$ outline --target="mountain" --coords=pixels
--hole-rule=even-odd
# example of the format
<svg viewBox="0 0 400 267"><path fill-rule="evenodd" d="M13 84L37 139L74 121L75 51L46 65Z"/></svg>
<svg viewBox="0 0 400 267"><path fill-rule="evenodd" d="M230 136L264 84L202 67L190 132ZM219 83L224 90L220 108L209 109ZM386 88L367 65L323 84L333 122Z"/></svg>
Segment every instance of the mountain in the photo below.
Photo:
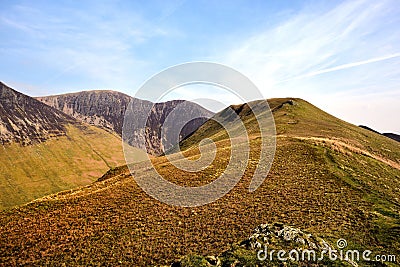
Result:
<svg viewBox="0 0 400 267"><path fill-rule="evenodd" d="M72 117L37 100L16 91L1 82L0 95L0 136L2 153L0 153L0 209L29 202L36 198L49 194L76 187L89 184L95 180L110 168L125 163L125 159L122 150L122 142L119 136L80 122ZM146 154L140 150L136 149L135 154L144 156Z"/></svg>
<svg viewBox="0 0 400 267"><path fill-rule="evenodd" d="M363 125L358 126L362 128L363 128L375 133L385 136L394 140L400 142L400 135L392 133L381 133L373 129Z"/></svg>
<svg viewBox="0 0 400 267"><path fill-rule="evenodd" d="M133 109L132 113L142 116L146 110L150 110L147 123L147 129L143 137L147 140L145 148L139 141L139 133L135 132L129 133L126 139L130 145L143 149L147 149L148 153L155 155L163 153L163 148L161 140L165 139L169 129L162 136L161 127L170 112L179 105L183 105L188 115L195 114L202 117L189 123L181 130L181 140L194 131L209 118L213 115L213 113L194 103L182 100L177 100L154 104L149 101L138 99L134 99L127 95L119 92L102 90L95 91L86 91L60 95L37 97L36 98L44 103L57 109L79 120L114 132L122 137L123 125L125 112L130 102L134 101ZM181 116L184 120L186 112Z"/></svg>
<svg viewBox="0 0 400 267"><path fill-rule="evenodd" d="M400 142L400 135L392 133L383 133L381 134L396 141Z"/></svg>
<svg viewBox="0 0 400 267"><path fill-rule="evenodd" d="M358 126L362 128L370 131L378 134L382 134L377 131L367 126L361 125Z"/></svg>
<svg viewBox="0 0 400 267"><path fill-rule="evenodd" d="M217 255L224 251L236 253L234 242L247 239L255 227L262 224L277 222L314 234L330 244L336 244L338 239L345 239L348 243L346 249L371 250L374 255L400 255L400 150L398 142L348 123L332 116L302 99L292 98L268 99L276 125L276 151L271 169L261 186L252 193L248 189L258 162L261 142L260 129L247 103L230 107L241 119L250 137L250 158L243 176L234 188L223 197L207 205L195 207L183 207L167 205L146 194L136 183L153 172L139 163L131 166L135 171L135 179L131 176L127 166L115 168L97 182L90 185L47 196L26 205L17 207L0 213L0 254L3 265L57 265L64 264L70 266L95 265L152 266L169 265L186 255ZM197 186L208 184L224 171L229 162L232 142L224 129L210 119L180 143L184 156L193 161L208 153L208 149L199 149L199 143L206 138L214 140L217 148L216 157L208 167L197 172L184 171L177 168L165 156L155 157L152 162L157 170L165 179L178 185ZM213 116L228 122L233 119L227 109ZM234 254L242 260L250 259L244 254ZM290 262L289 267L302 265ZM379 262L379 267L390 264Z"/></svg>
<svg viewBox="0 0 400 267"><path fill-rule="evenodd" d="M76 93L40 97L36 97L36 99L81 121L109 130L116 132L120 137L122 133L123 120L125 111L131 99L131 97L125 94L116 91L98 90L91 91L84 91Z"/></svg>
<svg viewBox="0 0 400 267"><path fill-rule="evenodd" d="M0 143L5 144L15 142L25 145L42 142L53 137L62 136L66 136L66 130L65 126L68 124L77 124L74 119L59 111L47 106L36 100L20 93L12 89L0 82Z"/></svg>
<svg viewBox="0 0 400 267"><path fill-rule="evenodd" d="M0 208L6 208L16 205L26 203L34 199L45 195L88 184L96 180L108 169L125 163L121 137L125 111L132 98L122 93L111 91L88 91L56 96L42 97L35 99L18 92L1 83L0 100L0 141L5 152L0 155L0 165L1 169L0 180ZM135 148L128 147L136 159L140 160L146 155L143 149L147 149L152 154L159 154L163 152L161 126L168 115L177 105L183 105L191 113L199 114L205 117L189 122L181 131L181 138L187 136L199 127L212 113L196 104L186 101L172 101L154 104L148 101L135 99L135 113L139 116L145 109L151 109L145 137L147 146L139 146L138 135L135 131L129 134L127 139Z"/></svg>

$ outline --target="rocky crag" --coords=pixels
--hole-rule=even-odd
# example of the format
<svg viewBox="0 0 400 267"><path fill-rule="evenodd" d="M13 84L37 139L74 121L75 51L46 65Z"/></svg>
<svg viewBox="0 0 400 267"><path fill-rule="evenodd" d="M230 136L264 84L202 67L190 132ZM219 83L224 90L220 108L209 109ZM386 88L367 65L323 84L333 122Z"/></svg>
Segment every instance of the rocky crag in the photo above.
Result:
<svg viewBox="0 0 400 267"><path fill-rule="evenodd" d="M239 243L233 244L230 249L226 250L217 256L211 255L207 256L189 255L185 256L178 261L172 263L171 267L189 267L193 266L206 267L228 267L251 266L358 266L357 263L349 259L339 259L339 249L331 245L323 239L310 233L306 233L299 229L279 223L273 223L271 224L262 224L256 227L252 235L248 238ZM333 261L329 257L329 251L337 254L337 259ZM277 258L280 250L285 251L286 255L280 255L281 259Z"/></svg>
<svg viewBox="0 0 400 267"><path fill-rule="evenodd" d="M15 142L24 145L28 145L34 143L42 142L52 137L61 136L66 136L66 130L65 125L69 123L76 124L76 121L71 117L57 110L52 107L48 106L37 100L16 91L4 84L0 82L0 143L4 145L8 143Z"/></svg>
<svg viewBox="0 0 400 267"><path fill-rule="evenodd" d="M168 129L163 134L161 129L164 122L172 110L179 105L186 111L181 115L189 117L195 115L201 118L190 121L180 132L180 139L183 139L199 128L213 113L190 101L176 100L153 104L152 102L131 97L125 94L119 92L103 90L87 91L60 95L37 97L36 99L69 115L79 120L114 132L121 136L123 131L124 116L130 102L133 101L133 114L138 117L146 116L145 111L150 110L146 125L146 130L143 132L133 132L123 137L131 145L142 149L146 149L149 154L157 155L164 152L164 148L162 142L169 131L174 129ZM143 137L146 141L145 148L139 139Z"/></svg>

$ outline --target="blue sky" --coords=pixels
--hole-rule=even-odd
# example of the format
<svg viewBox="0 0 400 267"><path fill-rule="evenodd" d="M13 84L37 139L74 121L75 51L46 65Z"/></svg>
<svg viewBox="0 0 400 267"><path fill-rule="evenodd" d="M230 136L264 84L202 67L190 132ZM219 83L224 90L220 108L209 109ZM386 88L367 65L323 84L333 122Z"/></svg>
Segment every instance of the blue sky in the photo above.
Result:
<svg viewBox="0 0 400 267"><path fill-rule="evenodd" d="M113 89L133 95L138 88L154 74L172 65L193 61L210 61L228 65L248 76L261 90L265 98L290 96L303 98L336 116L355 124L365 124L383 132L388 131L400 133L400 123L396 114L400 114L400 6L397 1L237 1L31 1L2 1L0 13L0 32L2 39L0 46L0 80L20 91L32 96L45 95L95 89ZM190 99L207 96L222 100L227 104L238 102L236 98L223 91L212 88L181 88L169 97Z"/></svg>

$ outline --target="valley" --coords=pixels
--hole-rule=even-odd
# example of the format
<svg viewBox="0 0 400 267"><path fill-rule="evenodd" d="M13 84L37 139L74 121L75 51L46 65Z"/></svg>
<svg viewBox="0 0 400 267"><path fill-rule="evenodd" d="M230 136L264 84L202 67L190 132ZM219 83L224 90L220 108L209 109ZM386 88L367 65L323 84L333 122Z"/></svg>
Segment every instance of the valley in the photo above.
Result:
<svg viewBox="0 0 400 267"><path fill-rule="evenodd" d="M126 163L122 142L122 127L125 111L132 98L124 94L112 91L91 91L55 96L33 98L23 94L1 83L0 116L0 141L2 145L2 152L0 156L0 210L23 204L46 195L92 183L108 170ZM147 156L147 152L152 156L162 152L160 126L171 110L178 105L184 105L193 112L197 112L204 117L190 124L182 130L182 138L190 134L209 117L214 114L196 104L186 101L172 101L165 103L157 103L152 111L151 119L148 124L147 138L152 141L147 143L147 147L139 146L136 140L139 133L130 133L129 139L130 145L125 147L127 154L139 161ZM153 106L150 101L135 100L135 108L138 115L144 107Z"/></svg>

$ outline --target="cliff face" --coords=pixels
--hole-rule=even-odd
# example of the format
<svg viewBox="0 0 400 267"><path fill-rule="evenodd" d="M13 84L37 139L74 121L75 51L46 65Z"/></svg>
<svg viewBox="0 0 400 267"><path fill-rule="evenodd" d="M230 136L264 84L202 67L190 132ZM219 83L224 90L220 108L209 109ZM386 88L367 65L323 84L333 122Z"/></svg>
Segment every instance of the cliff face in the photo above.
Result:
<svg viewBox="0 0 400 267"><path fill-rule="evenodd" d="M65 125L68 123L75 123L75 120L67 115L53 108L48 106L37 100L16 91L4 84L0 82L0 143L3 144L15 142L25 145L44 141L52 137L66 135Z"/></svg>
<svg viewBox="0 0 400 267"><path fill-rule="evenodd" d="M69 115L83 122L113 131L120 135L122 134L122 124L125 110L130 101L131 97L122 93L111 91L83 91L83 92L52 96L38 97L36 99Z"/></svg>
<svg viewBox="0 0 400 267"><path fill-rule="evenodd" d="M85 91L83 92L52 96L38 97L36 98L44 103L57 109L82 121L114 132L121 136L122 135L125 112L131 100L133 100L132 108L136 118L147 119L146 125L146 129L142 131L133 131L124 136L124 140L127 140L130 145L143 149L147 149L148 153L155 155L165 152L162 142L170 132L176 130L172 127L166 130L163 134L161 129L164 122L173 109L179 105L180 109L185 111L180 113L180 119L191 118L191 116L199 116L202 117L191 121L185 125L179 134L180 141L199 128L213 113L192 102L181 100L177 100L154 104L149 101L131 98L131 97L122 93L111 91ZM140 141L140 138L145 138L145 148ZM149 116L147 116L147 110L151 110ZM177 117L175 113L173 117ZM173 120L177 118L170 118Z"/></svg>
<svg viewBox="0 0 400 267"><path fill-rule="evenodd" d="M173 147L176 143L165 142L171 136L179 136L179 142L187 137L194 132L213 115L213 113L190 101L178 100L171 101L160 103L156 103L151 111L147 126L153 130L153 136L155 136L156 143L151 145L153 150L157 150L157 154L162 153ZM181 130L180 127L167 127L172 125L167 125L164 129L165 133L161 133L161 128L169 115L168 122L174 122L174 125L179 124L179 120L189 121ZM171 113L179 104L178 112ZM198 119L190 120L192 118L196 118Z"/></svg>

